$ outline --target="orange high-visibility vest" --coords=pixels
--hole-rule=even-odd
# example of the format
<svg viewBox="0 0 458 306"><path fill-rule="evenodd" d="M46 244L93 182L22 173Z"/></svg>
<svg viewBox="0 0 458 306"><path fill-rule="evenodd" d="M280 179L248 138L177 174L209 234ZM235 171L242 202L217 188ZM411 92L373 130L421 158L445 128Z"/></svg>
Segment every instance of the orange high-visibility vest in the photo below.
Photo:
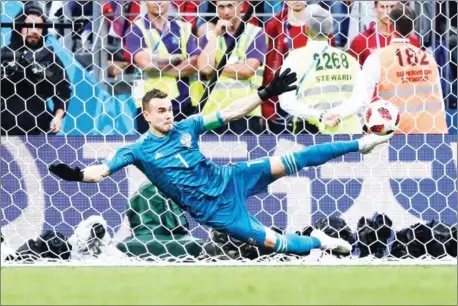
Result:
<svg viewBox="0 0 458 306"><path fill-rule="evenodd" d="M389 100L400 109L401 115L399 129L395 132L398 134L447 134L448 130L446 120L445 108L439 81L438 67L433 57L428 53L408 43L400 42L396 42L379 50L381 65L381 71L380 80L377 89L377 97L380 99Z"/></svg>

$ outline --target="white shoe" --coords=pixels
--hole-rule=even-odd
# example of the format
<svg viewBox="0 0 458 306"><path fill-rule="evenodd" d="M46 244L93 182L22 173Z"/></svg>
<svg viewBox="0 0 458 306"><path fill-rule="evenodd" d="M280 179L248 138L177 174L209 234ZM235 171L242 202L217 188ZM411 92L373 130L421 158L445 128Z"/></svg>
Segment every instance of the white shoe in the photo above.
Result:
<svg viewBox="0 0 458 306"><path fill-rule="evenodd" d="M321 249L324 250L329 250L342 254L349 254L352 250L352 248L350 244L346 241L342 239L338 238L334 238L329 236L322 231L320 230L314 229L310 235L312 237L314 237L320 240L321 244Z"/></svg>
<svg viewBox="0 0 458 306"><path fill-rule="evenodd" d="M391 134L383 136L378 135L374 134L370 134L363 137L358 141L359 143L359 150L362 154L366 154L371 152L376 146L384 143L389 141L393 136L393 132Z"/></svg>

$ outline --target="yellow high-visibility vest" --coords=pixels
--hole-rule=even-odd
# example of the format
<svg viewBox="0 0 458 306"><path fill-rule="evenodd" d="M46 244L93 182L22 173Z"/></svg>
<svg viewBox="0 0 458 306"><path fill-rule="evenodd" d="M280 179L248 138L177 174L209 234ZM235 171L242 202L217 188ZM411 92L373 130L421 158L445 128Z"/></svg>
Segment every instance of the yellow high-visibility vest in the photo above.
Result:
<svg viewBox="0 0 458 306"><path fill-rule="evenodd" d="M167 93L170 99L175 99L180 95L178 87L178 79L175 77L162 75L162 71L156 72L141 71L143 82L141 90L143 94L155 88ZM145 26L145 18L137 18L135 23L139 28L144 36L147 47L155 54L161 56L170 56L170 55L158 31L154 28L147 30ZM189 77L189 92L193 106L197 105L204 91L204 87L197 73ZM180 28L180 34L179 41L180 41L181 55L185 58L187 58L187 44L192 34L192 25L181 21L176 21ZM137 108L141 108L141 100L142 94L137 94L136 96L135 103Z"/></svg>
<svg viewBox="0 0 458 306"><path fill-rule="evenodd" d="M216 112L225 108L231 104L236 100L256 93L258 88L262 85L263 71L263 67L259 67L253 76L248 79L243 80L239 80L221 75L206 104L202 111L203 114L210 114ZM228 63L244 63L247 59L247 49L262 29L251 24L247 24L245 31L240 37L238 42L233 51L230 58L228 59ZM219 63L223 57L227 48L224 37L220 36L217 42L218 46L215 57L216 63ZM247 116L261 116L261 107L258 107Z"/></svg>
<svg viewBox="0 0 458 306"><path fill-rule="evenodd" d="M348 54L323 42L309 41L307 46L290 51L288 56L295 65L294 67L298 78L298 88L296 92L298 102L317 110L324 111L341 104L352 96L353 88L355 84L360 68L358 61ZM325 126L324 124L319 122L319 118L308 118L307 121L312 124L316 125L322 134L355 134L362 133L361 120L355 115L345 118L338 126L333 128Z"/></svg>

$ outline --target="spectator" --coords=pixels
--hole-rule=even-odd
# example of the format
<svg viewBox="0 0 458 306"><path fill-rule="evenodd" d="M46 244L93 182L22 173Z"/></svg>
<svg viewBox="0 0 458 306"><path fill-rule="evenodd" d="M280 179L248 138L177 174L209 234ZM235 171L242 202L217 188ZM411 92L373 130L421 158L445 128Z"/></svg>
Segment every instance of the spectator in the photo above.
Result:
<svg viewBox="0 0 458 306"><path fill-rule="evenodd" d="M349 49L350 45L354 38L362 32L366 30L370 27L370 24L377 21L377 13L376 13L374 1L353 1L349 9L349 16L350 20L349 25L347 39L347 44L344 48Z"/></svg>
<svg viewBox="0 0 458 306"><path fill-rule="evenodd" d="M393 7L400 1L374 1L374 4L377 15L378 21L370 24L369 28L355 37L351 43L348 52L359 61L362 66L374 49L379 49L388 45L391 40L391 33L389 15ZM409 38L411 44L417 47L420 47L420 42L418 38L412 34Z"/></svg>
<svg viewBox="0 0 458 306"><path fill-rule="evenodd" d="M279 97L281 107L291 115L292 128L288 129L294 134L304 133L341 134L353 134L362 132L361 125L357 116L348 117L337 127L327 127L320 123L321 112L339 104L351 97L354 82L360 71L359 63L352 57L343 51L330 46L329 36L333 31L333 21L331 13L317 4L312 4L305 9L306 23L306 34L308 38L307 46L290 51L282 67L282 71L289 69L298 74L298 81L294 84L298 86L297 92L288 92Z"/></svg>
<svg viewBox="0 0 458 306"><path fill-rule="evenodd" d="M132 257L142 257L155 256L163 258L169 256L180 256L191 255L197 257L201 252L204 241L195 238L190 234L188 221L182 209L155 186L148 181L142 184L139 189L129 200L127 207L126 215L131 235L121 242L117 244L118 249Z"/></svg>
<svg viewBox="0 0 458 306"><path fill-rule="evenodd" d="M340 122L340 118L345 118L361 111L372 99L375 91L375 98L389 100L401 110L400 126L396 133L411 134L448 134L438 67L432 55L412 45L409 38L413 30L415 14L407 5L397 4L390 14L391 24L393 31L393 38L390 45L376 51L367 58L362 70L362 75L356 84L352 97L348 102L330 110L323 117L327 125L334 126Z"/></svg>
<svg viewBox="0 0 458 306"><path fill-rule="evenodd" d="M146 92L156 88L165 92L171 97L176 122L186 118L194 112L194 106L201 97L202 90L196 79L197 58L200 52L197 46L197 40L191 30L191 24L175 20L168 16L169 1L147 1L148 12L144 17L138 18L133 25L132 30L126 35L126 49L130 53L136 67L142 70L143 82L140 82L140 90ZM138 132L143 133L147 131L149 127L142 114L141 101L136 101L138 111L136 119Z"/></svg>
<svg viewBox="0 0 458 306"><path fill-rule="evenodd" d="M53 48L45 45L45 38L47 34L47 28L42 28L19 26L18 23L26 23L43 24L46 20L41 7L33 4L29 4L24 7L23 12L18 13L15 18L16 25L11 36L10 44L1 49L2 68L1 85L1 135L35 135L47 133L55 134L61 130L64 116L67 108L66 104L71 94L70 85L61 61L54 52ZM51 110L47 103L48 98L52 98L55 107Z"/></svg>
<svg viewBox="0 0 458 306"><path fill-rule="evenodd" d="M128 31L132 26L132 22L137 18L140 12L140 4L138 0L132 1L127 1L110 1L104 4L102 9L103 15L107 18L109 27L108 44L118 47L113 53L109 52L108 55L108 76L115 77L124 72L131 73L132 67L130 64L132 61L129 52L125 50L126 42L125 38Z"/></svg>
<svg viewBox="0 0 458 306"><path fill-rule="evenodd" d="M333 35L335 39L336 46L340 47L344 47L347 43L348 37L348 33L350 21L350 15L349 17L351 7L353 3L353 0L347 0L345 1L326 1L324 2L329 8L333 16L334 22L334 26Z"/></svg>
<svg viewBox="0 0 458 306"><path fill-rule="evenodd" d="M204 114L213 113L226 107L239 98L255 93L261 82L257 76L261 71L266 50L266 40L265 35L260 28L248 23L243 34L240 37L220 77L203 110ZM234 35L241 22L241 13L242 7L240 2L236 1L217 1L217 10L219 19L216 24L215 28L207 33L202 42L204 49L198 59L198 67L202 74L209 79L215 71L218 64L223 57L228 45L234 43ZM218 132L223 132L228 128L233 132L239 134L249 131L256 133L261 133L261 109L257 108L251 113L249 118L243 118L239 120L231 122L228 127L223 127L214 131Z"/></svg>
<svg viewBox="0 0 458 306"><path fill-rule="evenodd" d="M203 37L207 32L213 30L216 25L218 20L219 20L219 16L216 11L216 1L206 0L201 0L199 7L199 15L204 16L198 19L197 26L197 35L199 39ZM247 12L249 5L256 5L251 3L256 1L242 1L241 6L242 4L241 13ZM260 26L260 22L254 15L248 22L256 26Z"/></svg>
<svg viewBox="0 0 458 306"><path fill-rule="evenodd" d="M180 16L181 14L183 19L183 20L192 24L193 28L193 30L196 30L196 27L198 18L197 14L200 1L194 0L176 0L172 2L176 5Z"/></svg>

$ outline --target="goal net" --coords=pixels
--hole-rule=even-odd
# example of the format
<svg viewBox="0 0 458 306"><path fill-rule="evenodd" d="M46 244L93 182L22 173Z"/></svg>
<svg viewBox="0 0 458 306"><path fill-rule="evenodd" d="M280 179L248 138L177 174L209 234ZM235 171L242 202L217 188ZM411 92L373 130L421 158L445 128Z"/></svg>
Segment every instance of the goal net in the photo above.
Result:
<svg viewBox="0 0 458 306"><path fill-rule="evenodd" d="M414 133L398 133L389 143L366 155L353 153L281 179L270 185L267 192L250 197L246 203L248 210L266 226L279 231L309 235L311 228L318 228L333 236L348 240L354 246L351 256L339 257L318 250L303 256L273 254L269 251L245 244L197 223L167 196L167 190L158 190L135 166L129 166L97 184L66 182L48 173L49 165L59 162L82 168L101 162L118 148L134 142L149 129L141 111L141 98L147 90L158 88L172 96L175 120L180 121L197 112L212 112L230 104L234 100L256 92L258 87L269 82L293 50L303 49L304 62L314 46L306 25L305 1L70 1L1 1L1 199L2 265L20 265L25 262L77 264L320 264L419 264L456 263L457 165L456 107L457 93L456 6L447 1L412 1L403 3L415 11L414 30L409 41L436 60L441 93L439 114L431 108L424 92L414 91L416 58L406 69L402 90L413 91L412 103L425 115L416 124L429 127ZM359 139L364 131L329 134L315 121L300 120L283 109L277 99L272 99L246 117L222 129L205 133L199 141L202 154L220 166L291 153L306 147L330 141ZM362 65L371 53L390 44L389 12L397 1L314 1L331 13L333 25L327 43ZM353 74L348 78L338 78L331 101L342 102L350 97L345 91ZM445 118L446 129L431 133L438 121L424 119L429 115ZM215 84L210 86L218 64L224 57L226 62ZM323 69L339 70L334 58L322 62ZM314 87L324 99L328 93L317 82ZM312 55L313 71L306 79L307 87L317 68ZM326 106L301 104L309 108L326 110ZM200 99L211 86L207 100L199 105ZM231 44L235 46L230 57L225 52ZM237 36L239 25L244 30Z"/></svg>

